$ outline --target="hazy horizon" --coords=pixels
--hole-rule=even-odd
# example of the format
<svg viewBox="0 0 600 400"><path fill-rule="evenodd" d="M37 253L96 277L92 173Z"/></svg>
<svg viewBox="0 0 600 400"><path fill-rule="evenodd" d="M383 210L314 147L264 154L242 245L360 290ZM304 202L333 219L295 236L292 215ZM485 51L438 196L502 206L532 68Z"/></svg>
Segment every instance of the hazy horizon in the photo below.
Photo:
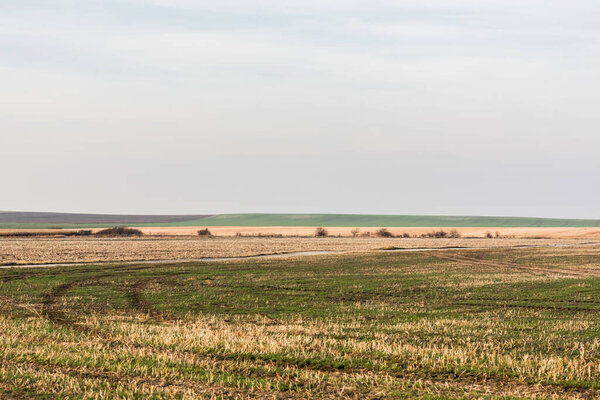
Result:
<svg viewBox="0 0 600 400"><path fill-rule="evenodd" d="M313 213L309 212L257 213L248 212L248 213L184 213L179 214L171 213L163 213L143 214L133 213L129 214L117 213L95 213L97 212L82 213L58 211L40 211L8 210L0 210L0 213L44 213L66 214L109 215L129 215L134 216L139 215L160 216L162 215L183 216L187 215L192 216L204 216L258 214L273 215L273 214L292 215L346 215L369 216L411 216L434 217L482 217L505 218L560 219L598 220L598 218L575 218L553 217L544 217L524 215L465 215L443 214L382 214L360 213L321 213L317 212Z"/></svg>
<svg viewBox="0 0 600 400"><path fill-rule="evenodd" d="M11 211L129 214L313 213L466 216L501 216L600 219L600 115L596 110L600 93L600 3L589 1L494 0L483 3L474 0L390 1L238 1L144 0L74 1L9 0L0 5L0 167L3 173L0 209Z"/></svg>

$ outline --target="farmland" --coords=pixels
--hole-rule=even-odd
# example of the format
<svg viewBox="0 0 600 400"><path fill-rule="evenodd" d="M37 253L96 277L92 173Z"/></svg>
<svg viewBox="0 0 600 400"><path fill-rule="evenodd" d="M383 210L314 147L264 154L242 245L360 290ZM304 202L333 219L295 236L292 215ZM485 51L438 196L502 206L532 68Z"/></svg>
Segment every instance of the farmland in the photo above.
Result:
<svg viewBox="0 0 600 400"><path fill-rule="evenodd" d="M286 259L252 259L223 262L81 266L0 270L0 398L9 398L292 398L554 398L591 399L600 397L600 246L525 248L490 247L486 249L421 252L361 252Z"/></svg>
<svg viewBox="0 0 600 400"><path fill-rule="evenodd" d="M568 219L516 217L470 216L393 215L343 214L255 214L181 215L121 215L19 212L0 212L0 229L28 229L106 227L117 225L125 225L153 227L192 227L201 226L244 227L313 227L317 226L338 227L481 227L577 228L575 227L600 228L600 219Z"/></svg>
<svg viewBox="0 0 600 400"><path fill-rule="evenodd" d="M439 216L417 215L383 215L349 214L223 214L208 217L199 221L201 225L224 226L317 226L340 227L380 227L384 226L391 227L600 227L600 220L510 217L470 216ZM182 226L182 223L174 223L173 226Z"/></svg>
<svg viewBox="0 0 600 400"><path fill-rule="evenodd" d="M421 238L329 237L325 238L305 237L216 237L207 239L196 236L147 236L130 238L110 237L87 237L44 237L20 238L0 237L0 265L122 261L166 260L188 260L217 257L245 257L265 254L316 251L360 252L394 248L403 249L444 248L450 247L489 248L503 247L572 245L579 243L589 243L590 239L523 239L509 238L491 239L475 238L441 239Z"/></svg>

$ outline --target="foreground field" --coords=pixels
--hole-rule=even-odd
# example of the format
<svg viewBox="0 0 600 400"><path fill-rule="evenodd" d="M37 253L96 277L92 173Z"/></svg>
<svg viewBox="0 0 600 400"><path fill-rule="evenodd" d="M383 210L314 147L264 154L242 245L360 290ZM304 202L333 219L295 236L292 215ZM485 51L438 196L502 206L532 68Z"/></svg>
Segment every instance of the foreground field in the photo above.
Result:
<svg viewBox="0 0 600 400"><path fill-rule="evenodd" d="M568 245L587 242L587 240L537 239L465 239L379 238L354 238L332 237L325 238L303 237L281 238L253 237L232 237L204 238L194 237L151 237L129 238L75 237L49 238L0 238L0 265L38 264L88 262L162 260L186 260L217 257L243 257L264 254L310 251L344 251L355 252L394 248L441 248L454 247L483 248L526 246L545 246Z"/></svg>
<svg viewBox="0 0 600 400"><path fill-rule="evenodd" d="M600 246L576 248L498 249L404 253L366 253L279 260L251 260L221 263L186 263L159 265L122 265L0 270L0 395L5 398L250 398L594 398L600 397Z"/></svg>

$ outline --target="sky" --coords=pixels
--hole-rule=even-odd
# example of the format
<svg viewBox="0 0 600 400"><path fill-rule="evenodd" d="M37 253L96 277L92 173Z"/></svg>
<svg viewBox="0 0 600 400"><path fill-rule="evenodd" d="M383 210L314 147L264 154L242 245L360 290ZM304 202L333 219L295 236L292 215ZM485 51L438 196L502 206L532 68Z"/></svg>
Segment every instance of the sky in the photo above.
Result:
<svg viewBox="0 0 600 400"><path fill-rule="evenodd" d="M0 210L146 214L189 214L255 212L278 212L526 216L600 219L600 3L595 1L476 0L292 0L214 1L192 0L1 0L0 11Z"/></svg>

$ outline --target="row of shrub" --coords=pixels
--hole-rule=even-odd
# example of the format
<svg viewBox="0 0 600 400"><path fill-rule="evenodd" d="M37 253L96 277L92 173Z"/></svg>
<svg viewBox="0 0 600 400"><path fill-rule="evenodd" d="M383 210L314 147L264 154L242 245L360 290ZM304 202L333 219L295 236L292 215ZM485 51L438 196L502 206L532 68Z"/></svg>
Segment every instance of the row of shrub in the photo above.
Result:
<svg viewBox="0 0 600 400"><path fill-rule="evenodd" d="M111 228L107 228L99 231L94 234L97 236L140 236L144 234L140 229L125 227L113 227Z"/></svg>
<svg viewBox="0 0 600 400"><path fill-rule="evenodd" d="M240 232L236 232L236 237L252 237L275 238L283 238L284 236L283 234L279 234L259 233L261 232L254 234L243 234ZM198 236L206 238L209 238L214 236L211 231L207 228L204 228L197 231Z"/></svg>
<svg viewBox="0 0 600 400"><path fill-rule="evenodd" d="M126 227L110 227L94 233L90 230L67 231L61 232L41 232L29 231L0 233L0 237L38 237L61 236L142 236L143 232L139 229ZM418 235L411 235L405 232L397 235L395 235L386 228L381 228L373 233L369 231L361 232L358 227L350 231L353 237L372 237L372 236L384 238L460 238L461 234L454 229L449 231L439 230L425 233ZM255 237L283 237L283 234L264 234L260 233L253 235L244 235L239 232L235 236L242 237L248 236ZM319 227L315 230L314 237L330 237L329 232L324 227ZM198 236L207 238L214 236L208 228L204 228L197 231ZM487 231L485 238L498 238L502 237L499 232L495 232L495 235Z"/></svg>
<svg viewBox="0 0 600 400"><path fill-rule="evenodd" d="M63 236L87 236L92 235L92 230L79 230L77 231L53 232L47 232L25 231L16 231L12 232L0 233L0 237L40 237Z"/></svg>
<svg viewBox="0 0 600 400"><path fill-rule="evenodd" d="M390 238L409 238L413 237L430 238L460 238L461 234L457 230L452 230L448 232L443 230L435 231L421 234L421 235L411 235L405 232L397 235L395 235L386 228L379 228L374 234L375 237ZM372 233L368 231L362 233L359 228L356 228L350 231L353 237L371 237ZM326 229L319 227L315 232L315 237L324 237L328 236Z"/></svg>
<svg viewBox="0 0 600 400"><path fill-rule="evenodd" d="M461 234L457 230L453 229L449 231L441 230L433 231L416 235L411 235L405 232L395 235L386 228L381 228L373 233L369 231L361 232L359 228L351 229L351 233L353 237L369 237L394 238L460 238ZM266 234L260 233L252 235L245 235L239 232L235 234L238 237L285 237L281 234ZM319 227L315 229L314 237L330 237L329 232L323 227ZM214 236L208 228L204 228L197 231L197 235L207 238ZM498 231L493 235L488 231L485 236L486 238L501 237Z"/></svg>
<svg viewBox="0 0 600 400"><path fill-rule="evenodd" d="M58 236L62 237L81 236L140 236L144 234L140 229L125 227L112 227L110 228L103 229L95 233L89 229L73 231L67 231L69 230L55 232L41 231L19 231L0 233L0 237L53 237Z"/></svg>

